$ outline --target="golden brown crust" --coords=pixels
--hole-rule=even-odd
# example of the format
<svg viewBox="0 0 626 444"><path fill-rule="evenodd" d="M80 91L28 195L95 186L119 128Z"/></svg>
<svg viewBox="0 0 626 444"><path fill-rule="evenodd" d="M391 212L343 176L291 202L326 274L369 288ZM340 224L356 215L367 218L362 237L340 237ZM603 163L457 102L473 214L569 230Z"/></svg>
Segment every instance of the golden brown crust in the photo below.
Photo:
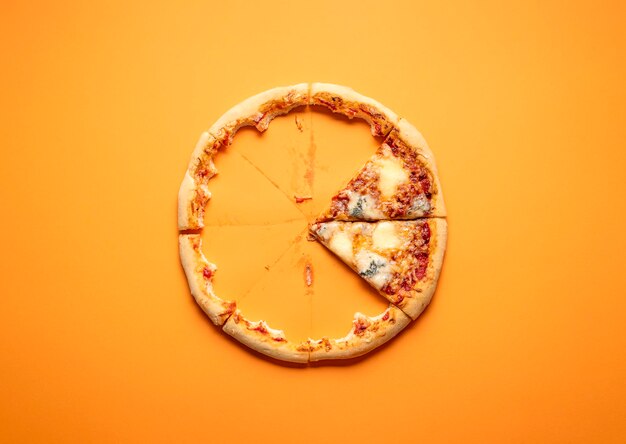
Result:
<svg viewBox="0 0 626 444"><path fill-rule="evenodd" d="M342 114L351 119L355 117L366 120L370 125L372 134L375 136L384 137L392 130L399 120L398 116L392 111L383 105L373 99L358 93L350 88L340 85L325 83L313 83L311 87L310 105L316 105L323 106L329 109L333 112Z"/></svg>
<svg viewBox="0 0 626 444"><path fill-rule="evenodd" d="M398 123L397 128L389 134L389 140L395 140L412 149L419 156L425 167L430 173L432 177L432 194L431 203L432 209L429 215L431 217L446 217L446 211L437 168L434 155L428 145L421 133L409 122L405 118L401 118Z"/></svg>
<svg viewBox="0 0 626 444"><path fill-rule="evenodd" d="M271 121L277 116L285 114L298 107L308 105L309 99L309 84L300 84L291 88L284 94L276 94L274 98L266 102L259 107L259 112L262 114L260 119L256 122L255 126L260 132L266 131Z"/></svg>
<svg viewBox="0 0 626 444"><path fill-rule="evenodd" d="M207 132L203 132L198 140L179 190L178 201L178 230L190 230L199 229L203 227L204 212L211 195L207 185L208 181L218 173L213 161L213 158L221 146L221 142L217 141L214 137Z"/></svg>
<svg viewBox="0 0 626 444"><path fill-rule="evenodd" d="M208 262L201 250L202 240L200 235L194 234L179 234L179 246L181 262L186 275L191 293L198 304L209 317L214 324L222 326L236 309L236 303L223 300L215 295L212 284L212 279L217 269L216 265Z"/></svg>
<svg viewBox="0 0 626 444"><path fill-rule="evenodd" d="M178 226L179 230L191 230L203 228L204 209L205 210L207 203L211 196L210 192L205 184L201 184L194 180L191 175L187 172L179 189L178 202Z"/></svg>
<svg viewBox="0 0 626 444"><path fill-rule="evenodd" d="M309 85L305 83L294 85L274 88L251 97L236 105L221 116L209 130L210 134L226 145L230 144L237 130L244 126L254 126L261 132L267 129L272 119L279 115L285 114L297 107L307 105L309 100Z"/></svg>
<svg viewBox="0 0 626 444"><path fill-rule="evenodd" d="M400 310L391 304L383 313L374 317L368 317L360 313L356 313L351 329L345 337L337 339L324 338L310 341L311 345L310 361L316 361L332 359L347 359L357 357L367 353L380 346L391 339L410 323L411 319Z"/></svg>
<svg viewBox="0 0 626 444"><path fill-rule="evenodd" d="M242 314L240 310L236 310L232 316L228 319L224 325L223 330L231 336L247 346L263 354L279 360L298 363L304 363L308 362L309 356L309 345L308 341L301 344L296 344L289 342L282 331L270 328L265 321L259 321L255 322L247 320Z"/></svg>

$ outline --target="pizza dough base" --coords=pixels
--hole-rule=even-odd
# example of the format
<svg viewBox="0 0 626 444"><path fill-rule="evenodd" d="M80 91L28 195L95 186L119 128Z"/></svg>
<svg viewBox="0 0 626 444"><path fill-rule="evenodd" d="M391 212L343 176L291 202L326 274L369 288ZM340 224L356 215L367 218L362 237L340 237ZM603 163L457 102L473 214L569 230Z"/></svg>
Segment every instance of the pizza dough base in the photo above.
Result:
<svg viewBox="0 0 626 444"><path fill-rule="evenodd" d="M216 265L208 262L201 249L202 243L201 236L196 234L179 234L179 247L181 262L186 275L191 293L198 304L216 326L224 324L234 311L236 306L234 302L225 301L214 294L211 278L204 278L203 271L206 267L213 275L217 269Z"/></svg>

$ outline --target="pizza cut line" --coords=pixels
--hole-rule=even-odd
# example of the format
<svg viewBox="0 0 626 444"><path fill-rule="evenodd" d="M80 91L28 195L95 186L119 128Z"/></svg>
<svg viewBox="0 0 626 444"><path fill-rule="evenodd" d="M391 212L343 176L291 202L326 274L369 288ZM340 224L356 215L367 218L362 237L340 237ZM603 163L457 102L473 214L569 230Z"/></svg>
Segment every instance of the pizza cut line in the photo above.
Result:
<svg viewBox="0 0 626 444"><path fill-rule="evenodd" d="M178 210L179 245L181 260L192 296L213 323L235 339L258 352L276 359L302 364L322 360L355 358L369 352L393 338L423 311L429 303L435 290L442 266L447 237L446 211L433 155L421 134L406 120L376 101L346 87L325 83L303 84L270 89L245 100L228 111L201 136L194 150L179 191ZM309 339L299 344L288 340L283 331L270 327L264 320L250 321L237 307L236 302L222 299L215 294L212 281L218 268L203 255L201 235L205 207L211 197L208 182L217 172L213 160L216 154L230 145L237 131L244 126L252 126L263 133L274 118L302 106L322 106L351 119L356 117L368 122L373 135L382 139L382 144L361 169L331 198L328 206L309 227L310 238L317 241L338 257L389 301L389 306L383 313L370 317L356 312L349 332L342 338Z"/></svg>

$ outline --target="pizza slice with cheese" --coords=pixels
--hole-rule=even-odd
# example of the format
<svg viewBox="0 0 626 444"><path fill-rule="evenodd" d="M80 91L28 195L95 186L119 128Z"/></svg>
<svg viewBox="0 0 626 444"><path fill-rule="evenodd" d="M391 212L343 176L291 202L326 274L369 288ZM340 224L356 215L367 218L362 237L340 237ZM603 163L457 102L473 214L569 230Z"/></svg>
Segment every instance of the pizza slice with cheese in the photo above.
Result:
<svg viewBox="0 0 626 444"><path fill-rule="evenodd" d="M351 222L337 221L315 223L309 228L312 235L340 258L388 300L415 320L429 303L434 292L441 269L447 236L447 224L444 218L431 218L408 221Z"/></svg>
<svg viewBox="0 0 626 444"><path fill-rule="evenodd" d="M271 328L264 320L256 321L249 321L238 309L227 319L222 330L240 342L258 352L276 359L297 363L306 363L309 359L310 341L304 341L300 343L295 343L288 340L282 330Z"/></svg>
<svg viewBox="0 0 626 444"><path fill-rule="evenodd" d="M330 206L318 217L317 221L342 220L346 221L398 219L408 220L423 217L443 217L446 213L433 155L420 133L406 120L401 119L380 147L364 166L349 182L345 188L332 197Z"/></svg>

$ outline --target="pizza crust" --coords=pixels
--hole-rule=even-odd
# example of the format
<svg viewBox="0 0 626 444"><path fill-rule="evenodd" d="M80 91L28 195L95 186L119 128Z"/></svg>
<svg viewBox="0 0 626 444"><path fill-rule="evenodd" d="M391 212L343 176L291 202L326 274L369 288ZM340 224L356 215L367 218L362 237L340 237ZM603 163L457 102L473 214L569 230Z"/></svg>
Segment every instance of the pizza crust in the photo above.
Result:
<svg viewBox="0 0 626 444"><path fill-rule="evenodd" d="M342 114L350 118L357 117L366 120L370 125L371 132L375 136L384 137L397 125L399 118L394 112L377 101L361 94L348 87L327 83L312 83L309 105L319 105L327 107L333 112Z"/></svg>
<svg viewBox="0 0 626 444"><path fill-rule="evenodd" d="M411 318L391 304L383 313L374 317L368 317L360 313L356 313L351 329L345 337L338 339L323 338L319 340L311 340L310 362L331 359L348 359L363 355L380 346L394 337L411 322Z"/></svg>
<svg viewBox="0 0 626 444"><path fill-rule="evenodd" d="M397 138L409 147L413 148L423 161L426 169L431 171L434 188L432 195L431 206L432 210L429 216L434 217L446 217L446 211L437 168L434 155L428 145L421 133L409 121L404 118L400 118L396 128L393 132L389 134L389 138Z"/></svg>
<svg viewBox="0 0 626 444"><path fill-rule="evenodd" d="M187 171L180 186L178 197L178 230L191 230L203 228L204 211L208 202L211 197L211 193L205 184L198 184L191 176Z"/></svg>
<svg viewBox="0 0 626 444"><path fill-rule="evenodd" d="M395 304L414 320L421 314L431 301L437 285L442 266L447 240L447 221L441 218L428 219L431 232L431 249L430 258L425 278L416 285L402 301Z"/></svg>
<svg viewBox="0 0 626 444"><path fill-rule="evenodd" d="M282 330L277 330L270 328L263 320L254 322L246 319L242 314L240 310L236 310L232 316L227 320L223 327L225 332L242 343L258 352L276 359L297 363L307 363L309 359L309 345L308 341L301 344L294 344L287 340Z"/></svg>
<svg viewBox="0 0 626 444"><path fill-rule="evenodd" d="M306 82L290 86L277 87L250 97L236 105L221 116L208 130L211 135L229 145L236 131L245 126L255 126L261 133L268 128L269 124L276 116L284 114L299 106L307 106L309 99L309 86Z"/></svg>
<svg viewBox="0 0 626 444"><path fill-rule="evenodd" d="M208 262L201 250L202 240L200 235L194 234L179 234L179 248L182 265L186 275L191 293L198 304L215 325L223 325L236 309L236 303L223 300L217 296L213 291L212 279L217 269L216 265Z"/></svg>
<svg viewBox="0 0 626 444"><path fill-rule="evenodd" d="M213 157L222 144L207 132L203 132L196 144L179 190L178 199L178 230L193 230L203 228L204 213L208 200L212 197L207 185L210 179L217 174L217 169L214 164Z"/></svg>

